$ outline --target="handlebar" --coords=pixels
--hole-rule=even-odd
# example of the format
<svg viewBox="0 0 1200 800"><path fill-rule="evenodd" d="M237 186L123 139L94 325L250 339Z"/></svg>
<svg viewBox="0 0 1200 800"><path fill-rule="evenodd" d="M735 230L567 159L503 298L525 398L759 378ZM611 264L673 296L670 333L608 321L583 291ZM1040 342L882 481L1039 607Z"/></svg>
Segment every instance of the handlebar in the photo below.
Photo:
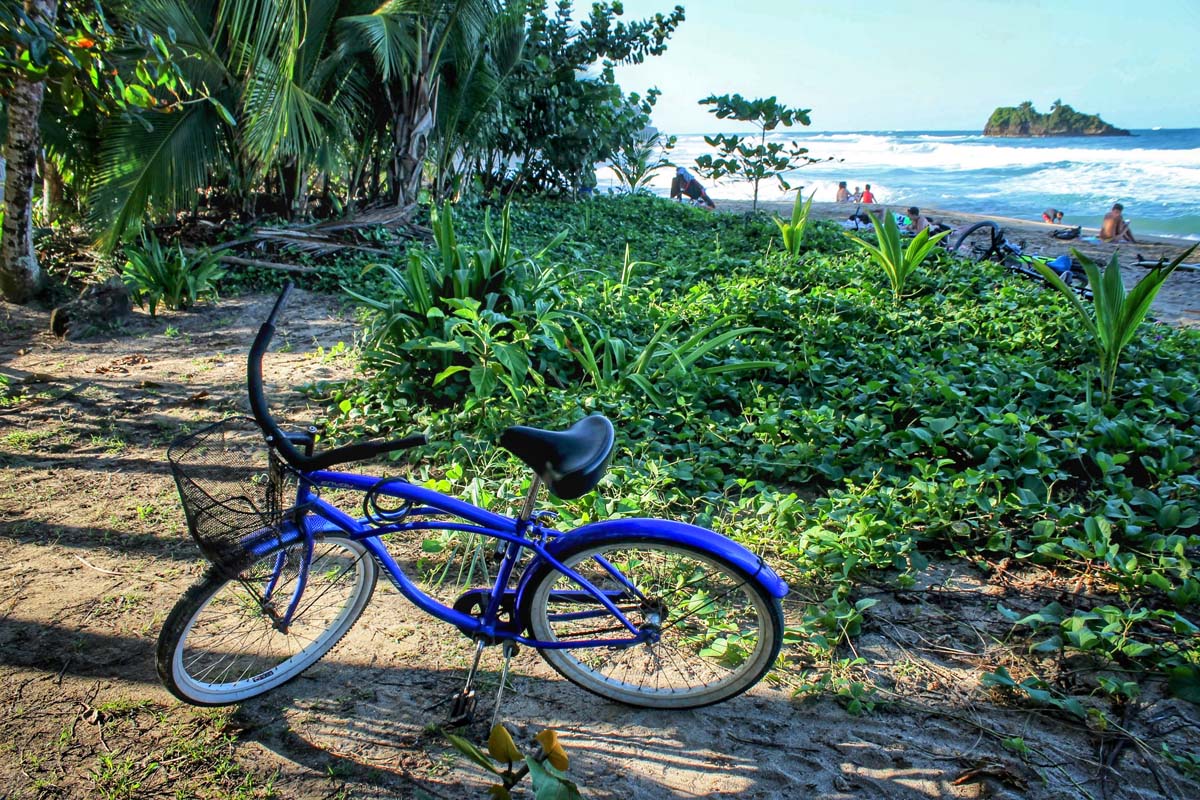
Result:
<svg viewBox="0 0 1200 800"><path fill-rule="evenodd" d="M261 326L249 352L247 370L247 382L250 406L253 416L270 443L289 465L301 471L322 470L339 464L367 459L383 453L424 445L428 441L422 433L391 441L356 443L310 456L303 454L282 430L271 414L264 392L262 374L262 359L274 335L276 318L285 306L293 285L289 280L284 286L267 319Z"/></svg>

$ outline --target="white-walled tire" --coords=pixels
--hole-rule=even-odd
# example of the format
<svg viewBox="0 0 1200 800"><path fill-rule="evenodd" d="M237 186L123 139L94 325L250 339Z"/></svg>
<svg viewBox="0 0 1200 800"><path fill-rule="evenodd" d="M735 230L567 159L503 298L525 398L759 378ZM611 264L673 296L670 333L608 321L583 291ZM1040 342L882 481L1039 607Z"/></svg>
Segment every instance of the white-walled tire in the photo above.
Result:
<svg viewBox="0 0 1200 800"><path fill-rule="evenodd" d="M274 550L232 579L212 569L179 600L164 624L157 645L157 669L164 684L175 697L195 705L211 706L237 703L269 691L294 678L329 652L356 622L372 596L379 572L375 561L362 544L342 537L329 537L316 542L305 588L287 631L281 631L273 621L284 613L295 591L303 542ZM260 600L273 581L270 602Z"/></svg>

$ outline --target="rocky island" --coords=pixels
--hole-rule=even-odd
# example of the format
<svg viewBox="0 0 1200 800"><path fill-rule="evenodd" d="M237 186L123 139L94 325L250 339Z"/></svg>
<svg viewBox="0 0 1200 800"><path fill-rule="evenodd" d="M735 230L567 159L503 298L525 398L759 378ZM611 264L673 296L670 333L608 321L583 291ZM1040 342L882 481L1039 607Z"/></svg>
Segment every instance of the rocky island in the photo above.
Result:
<svg viewBox="0 0 1200 800"><path fill-rule="evenodd" d="M1130 136L1130 131L1114 127L1096 115L1083 114L1057 100L1052 104L1050 114L1043 114L1036 111L1029 100L1016 107L999 107L992 113L983 131L985 136L1013 137L1087 136Z"/></svg>

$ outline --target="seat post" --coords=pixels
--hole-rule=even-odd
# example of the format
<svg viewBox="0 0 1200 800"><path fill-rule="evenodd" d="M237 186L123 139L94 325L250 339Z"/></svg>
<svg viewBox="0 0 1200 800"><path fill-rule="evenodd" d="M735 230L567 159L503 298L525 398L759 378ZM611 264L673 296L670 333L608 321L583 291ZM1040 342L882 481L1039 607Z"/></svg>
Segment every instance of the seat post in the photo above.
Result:
<svg viewBox="0 0 1200 800"><path fill-rule="evenodd" d="M540 476L535 473L528 493L525 499L518 520L523 523L527 523L531 518L541 484Z"/></svg>

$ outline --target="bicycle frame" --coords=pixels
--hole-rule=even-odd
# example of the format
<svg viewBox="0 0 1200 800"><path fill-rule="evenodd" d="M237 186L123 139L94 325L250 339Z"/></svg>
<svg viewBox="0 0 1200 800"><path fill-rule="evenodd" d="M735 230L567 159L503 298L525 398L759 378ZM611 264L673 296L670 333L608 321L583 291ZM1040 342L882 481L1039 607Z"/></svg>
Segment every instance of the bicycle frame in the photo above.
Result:
<svg viewBox="0 0 1200 800"><path fill-rule="evenodd" d="M741 546L710 531L682 523L654 519L609 520L561 534L531 521L504 516L400 479L382 482L377 477L332 471L317 471L301 475L296 507L303 510L302 525L286 522L280 537L261 537L249 546L264 553L282 539L285 546L303 542L304 550L295 592L277 625L287 628L307 584L307 568L316 538L333 533L360 542L380 565L395 588L423 612L457 627L471 638L489 641L510 641L540 649L569 649L630 646L657 640L658 630L637 628L614 603L615 592L604 593L562 562L554 553L581 540L600 543L611 536L633 534L652 540L682 542L699 545L732 561L777 598L787 594L787 587L762 560ZM445 605L419 588L384 547L383 537L397 533L433 530L474 533L506 543L493 585L479 596L487 605L478 617ZM539 560L568 578L603 608L585 614L610 615L628 632L628 636L560 642L535 639L523 635L520 620L503 621L499 615L506 606L514 613L522 607L527 578L540 568ZM400 500L409 507L396 521L383 524L357 519L318 497L321 488L373 491ZM516 588L510 588L517 565L527 550L535 557L526 565ZM632 588L615 566L599 558L600 565L614 578ZM273 575L263 596L268 597L276 579ZM283 567L277 563L275 574Z"/></svg>

